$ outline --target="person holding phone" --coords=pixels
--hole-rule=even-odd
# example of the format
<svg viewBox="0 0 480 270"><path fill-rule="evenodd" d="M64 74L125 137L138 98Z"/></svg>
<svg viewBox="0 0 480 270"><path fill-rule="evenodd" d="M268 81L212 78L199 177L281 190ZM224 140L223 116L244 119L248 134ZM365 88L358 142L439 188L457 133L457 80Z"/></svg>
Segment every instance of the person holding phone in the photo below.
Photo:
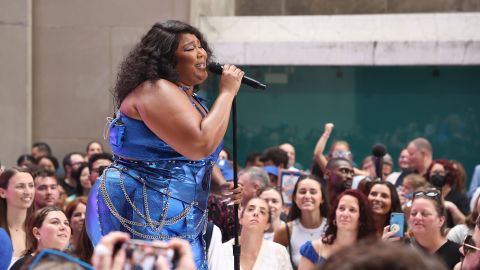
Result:
<svg viewBox="0 0 480 270"><path fill-rule="evenodd" d="M183 22L171 20L160 23L156 23L133 49L121 65L114 91L117 112L109 124L109 141L115 160L95 182L89 196L86 221L88 233L94 244L98 243L102 235L112 231L127 231L132 238L147 240L167 240L178 237L190 241L198 270L207 268L205 249L202 239L202 232L207 221L207 201L210 191L224 196L237 204L241 198L241 187L233 190L233 183L227 183L218 168L214 166L223 145L222 141L227 129L233 100L239 90L244 72L233 65L225 64L219 84L219 93L209 112L203 100L194 93L208 77L207 67L212 55L209 45L198 29Z"/></svg>
<svg viewBox="0 0 480 270"><path fill-rule="evenodd" d="M389 182L373 182L368 191L368 200L371 206L375 223L376 231L377 238L381 238L385 227L391 225L390 222L391 213L395 212L398 213L402 212L400 201L398 194L394 185Z"/></svg>
<svg viewBox="0 0 480 270"><path fill-rule="evenodd" d="M322 238L307 242L301 247L300 252L302 256L299 265L299 270L308 270L315 269L316 265L323 264L325 260L342 248L353 245L358 241L375 235L375 227L373 219L373 214L366 197L363 193L357 190L348 189L339 195L330 214L325 234Z"/></svg>
<svg viewBox="0 0 480 270"><path fill-rule="evenodd" d="M413 195L413 200L409 218L409 224L411 231L411 242L420 250L428 254L438 256L445 264L449 269L453 269L455 265L460 259L461 255L459 251L459 245L447 239L445 235L446 221L446 210L440 192L435 189L416 191Z"/></svg>

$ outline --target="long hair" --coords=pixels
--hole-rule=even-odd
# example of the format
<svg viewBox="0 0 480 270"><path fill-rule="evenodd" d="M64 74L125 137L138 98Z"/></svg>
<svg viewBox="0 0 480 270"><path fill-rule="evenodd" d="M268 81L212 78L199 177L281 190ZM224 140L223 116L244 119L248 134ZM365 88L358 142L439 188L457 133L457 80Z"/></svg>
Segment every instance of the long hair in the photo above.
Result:
<svg viewBox="0 0 480 270"><path fill-rule="evenodd" d="M27 173L32 174L28 169L19 167L14 167L4 171L4 172L0 174L0 188L7 189L9 184L10 179L19 173ZM4 229L11 238L7 218L7 202L5 198L0 198L0 227L4 228ZM25 231L27 231L27 220L33 211L34 203L32 202L31 206L27 210L26 220L24 222L23 226ZM33 202L33 197L32 200Z"/></svg>
<svg viewBox="0 0 480 270"><path fill-rule="evenodd" d="M83 196L84 189L82 185L81 184L80 178L83 170L88 167L88 163L86 162L82 162L77 169L72 172L72 177L75 181L77 184L76 188L75 189L75 195L78 196ZM68 215L67 218L69 218Z"/></svg>
<svg viewBox="0 0 480 270"><path fill-rule="evenodd" d="M79 197L69 203L68 204L65 209L65 214L71 225L71 219L73 214L75 210L79 204L87 205L87 197L83 196L81 197Z"/></svg>
<svg viewBox="0 0 480 270"><path fill-rule="evenodd" d="M319 184L322 197L323 201L320 206L320 217L327 217L328 215L329 209L328 198L319 178L315 176L311 175L304 175L299 177L294 187L294 189L292 195L292 204L288 217L288 221L292 221L296 219L301 218L301 211L295 201L296 195L298 188L300 182L307 179L313 180L317 182Z"/></svg>
<svg viewBox="0 0 480 270"><path fill-rule="evenodd" d="M344 196L348 195L354 197L358 200L359 208L359 226L358 230L357 241L364 238L375 236L376 231L374 222L373 217L373 213L369 203L366 196L361 192L357 190L349 189L338 195L328 219L328 223L322 242L329 245L333 244L337 237L336 214L340 199Z"/></svg>
<svg viewBox="0 0 480 270"><path fill-rule="evenodd" d="M34 237L33 232L33 228L41 228L44 221L47 216L50 212L64 212L59 207L55 206L46 206L36 211L30 219L28 225L28 227L26 233L27 245L26 254L35 252L37 250L38 246L38 240Z"/></svg>
<svg viewBox="0 0 480 270"><path fill-rule="evenodd" d="M431 183L430 176L431 178L431 171L433 167L435 164L439 164L443 166L446 172L445 180L445 184L451 185L452 189L456 189L457 183L456 185L458 172L454 167L452 162L448 160L442 159L436 159L438 160L433 160L427 171L426 175L427 181Z"/></svg>
<svg viewBox="0 0 480 270"><path fill-rule="evenodd" d="M175 53L179 43L180 35L186 33L192 34L196 36L207 53L207 61L210 60L212 53L207 42L199 30L192 26L182 22L173 20L170 20L162 23L156 23L133 49L122 63L117 78L116 84L114 88L115 105L118 108L126 96L142 83L146 81L154 82L159 79L165 79L175 83L178 79L178 74L175 68L177 61Z"/></svg>
<svg viewBox="0 0 480 270"><path fill-rule="evenodd" d="M374 182L370 187L368 190L367 194L370 194L372 188L376 185L386 185L390 192L390 198L391 206L389 212L385 214L387 217L385 223L384 223L382 228L388 225L390 225L390 221L388 217L389 217L392 212L403 212L402 209L398 193L394 185L389 182Z"/></svg>

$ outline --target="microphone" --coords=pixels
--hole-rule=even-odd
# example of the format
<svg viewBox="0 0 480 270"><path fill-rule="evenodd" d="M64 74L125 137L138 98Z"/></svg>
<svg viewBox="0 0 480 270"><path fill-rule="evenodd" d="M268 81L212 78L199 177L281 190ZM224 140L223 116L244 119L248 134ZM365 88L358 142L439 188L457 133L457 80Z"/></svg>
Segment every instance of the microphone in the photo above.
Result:
<svg viewBox="0 0 480 270"><path fill-rule="evenodd" d="M259 89L263 90L266 89L266 85L259 82L251 78L244 75L241 81L241 83L249 86L253 88ZM208 64L208 70L213 73L218 75L222 75L223 70L223 66L220 64L216 62L212 62Z"/></svg>
<svg viewBox="0 0 480 270"><path fill-rule="evenodd" d="M378 179L379 177L382 181L383 179L383 172L382 174L383 168L383 155L384 157L387 151L385 145L381 144L375 144L373 147L372 152L373 157L374 155L375 167L375 172Z"/></svg>

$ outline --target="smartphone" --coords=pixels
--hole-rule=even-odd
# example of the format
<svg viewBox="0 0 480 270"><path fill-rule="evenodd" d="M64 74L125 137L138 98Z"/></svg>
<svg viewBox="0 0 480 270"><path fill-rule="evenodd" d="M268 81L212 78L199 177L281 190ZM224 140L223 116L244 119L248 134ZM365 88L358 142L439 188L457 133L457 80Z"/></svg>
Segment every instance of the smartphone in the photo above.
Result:
<svg viewBox="0 0 480 270"><path fill-rule="evenodd" d="M398 226L399 230L391 237L398 237L403 238L404 236L404 228L405 220L404 215L403 213L393 212L392 211L390 218L390 230L392 230L392 226Z"/></svg>
<svg viewBox="0 0 480 270"><path fill-rule="evenodd" d="M157 246L153 242L135 239L131 239L129 242L125 243L126 246L127 258L129 258L134 265L139 266L143 269L154 269L154 264L157 256L161 256L165 257L167 261L171 263L170 267L175 267L178 260L178 256L177 252L172 249L167 249Z"/></svg>

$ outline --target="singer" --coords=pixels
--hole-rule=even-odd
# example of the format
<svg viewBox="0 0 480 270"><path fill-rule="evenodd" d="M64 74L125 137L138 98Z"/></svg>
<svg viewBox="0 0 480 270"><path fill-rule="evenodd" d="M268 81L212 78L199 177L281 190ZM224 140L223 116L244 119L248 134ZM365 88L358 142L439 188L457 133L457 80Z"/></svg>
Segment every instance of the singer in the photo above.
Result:
<svg viewBox="0 0 480 270"><path fill-rule="evenodd" d="M194 90L208 77L207 67L211 57L211 51L205 39L196 28L179 21L168 21L155 24L134 48L122 63L114 90L114 95L117 109L116 116L109 123L109 138L115 162L103 172L92 188L88 201L86 223L88 234L96 245L101 236L113 231L127 231L132 238L150 240L166 240L177 237L188 240L192 247L197 269L207 269L205 249L202 237L207 218L207 200L210 190L236 203L240 203L242 188L233 189L233 184L225 182L219 169L214 166L223 144L222 139L227 129L232 102L239 89L244 72L233 65L224 65L219 85L219 94L209 112Z"/></svg>

